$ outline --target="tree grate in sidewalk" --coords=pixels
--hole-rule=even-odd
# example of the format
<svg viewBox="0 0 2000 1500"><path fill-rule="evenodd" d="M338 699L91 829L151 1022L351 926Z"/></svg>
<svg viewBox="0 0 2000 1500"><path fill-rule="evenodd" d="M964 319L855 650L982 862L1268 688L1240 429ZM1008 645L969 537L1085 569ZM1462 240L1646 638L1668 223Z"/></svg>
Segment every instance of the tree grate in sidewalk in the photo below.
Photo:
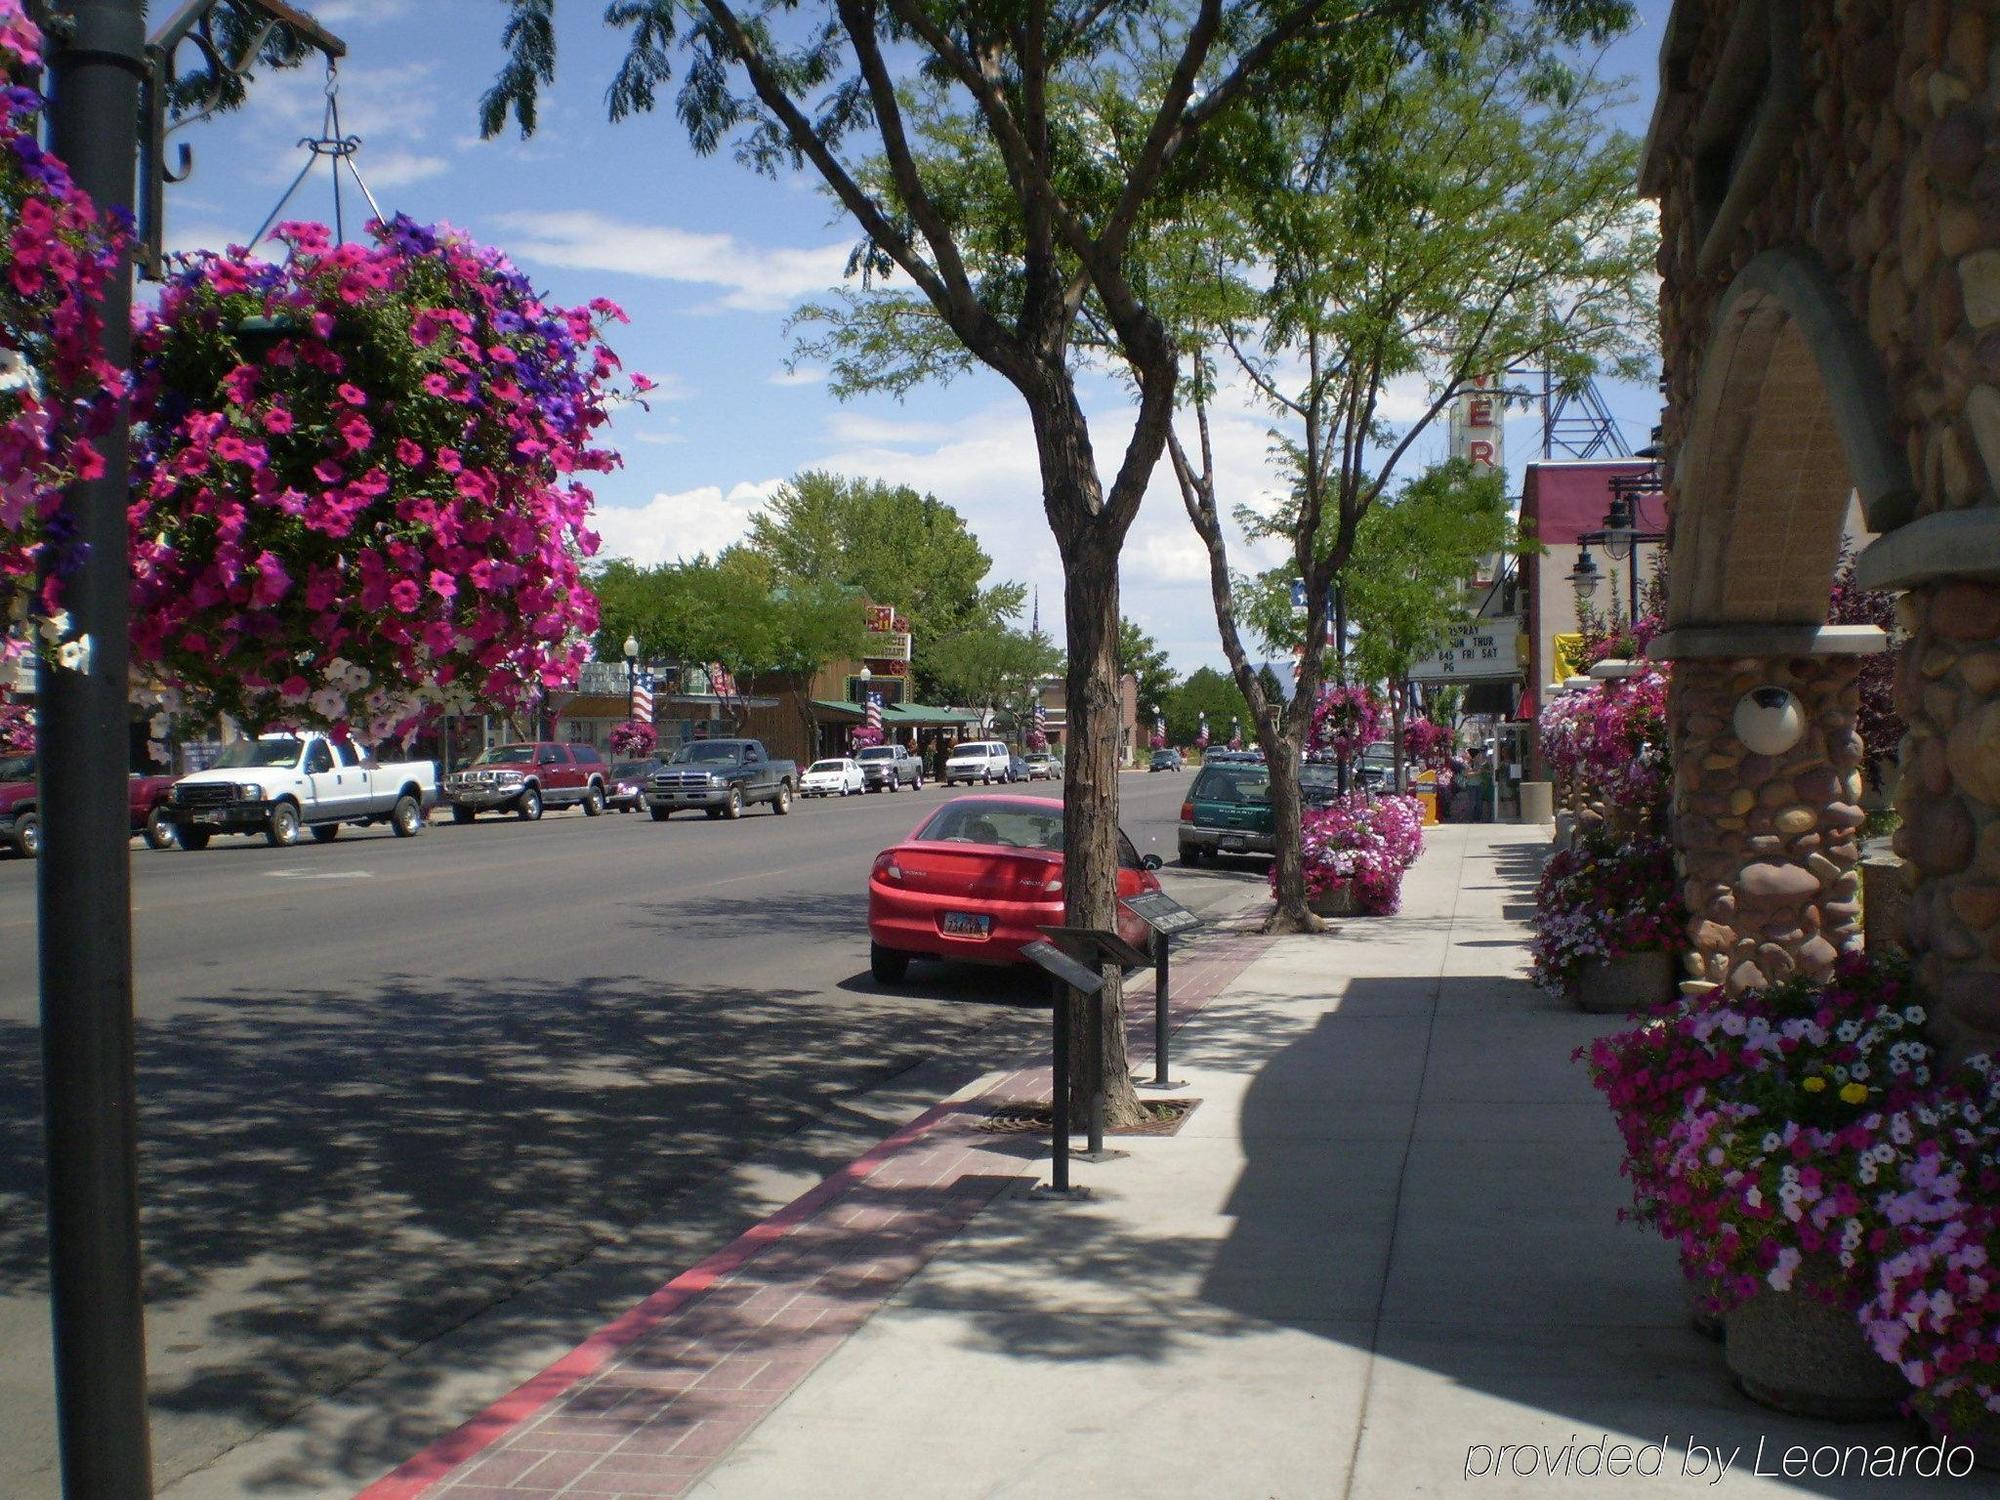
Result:
<svg viewBox="0 0 2000 1500"><path fill-rule="evenodd" d="M1141 1121L1125 1126L1107 1127L1106 1134L1117 1136L1170 1136L1175 1134L1200 1103L1199 1099L1181 1098L1158 1100L1140 1100L1140 1107L1145 1116ZM977 1124L977 1130L992 1133L1049 1134L1053 1127L1053 1107L1049 1104L1006 1104L995 1109ZM1072 1121L1072 1136L1083 1136L1088 1128L1080 1118Z"/></svg>

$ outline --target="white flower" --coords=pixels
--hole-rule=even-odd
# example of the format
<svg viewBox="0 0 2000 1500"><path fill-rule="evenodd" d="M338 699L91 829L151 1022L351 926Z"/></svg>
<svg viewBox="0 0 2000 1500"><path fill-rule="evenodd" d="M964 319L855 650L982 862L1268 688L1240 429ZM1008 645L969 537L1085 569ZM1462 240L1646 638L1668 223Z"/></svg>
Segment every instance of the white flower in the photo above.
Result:
<svg viewBox="0 0 2000 1500"><path fill-rule="evenodd" d="M43 618L39 626L40 634L49 644L58 644L69 631L72 623L67 611L59 609L52 614Z"/></svg>
<svg viewBox="0 0 2000 1500"><path fill-rule="evenodd" d="M91 669L92 644L89 635L85 634L74 640L65 642L56 651L57 662L62 668L88 675Z"/></svg>

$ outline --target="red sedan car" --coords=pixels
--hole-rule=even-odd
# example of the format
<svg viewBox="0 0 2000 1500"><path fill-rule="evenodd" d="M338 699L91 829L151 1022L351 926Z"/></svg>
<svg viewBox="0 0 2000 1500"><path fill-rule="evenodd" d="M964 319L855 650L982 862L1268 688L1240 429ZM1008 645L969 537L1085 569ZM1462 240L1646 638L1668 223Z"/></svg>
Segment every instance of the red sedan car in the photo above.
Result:
<svg viewBox="0 0 2000 1500"><path fill-rule="evenodd" d="M1042 938L1039 927L1064 922L1063 822L1061 804L1035 796L970 796L946 804L924 820L907 840L877 855L868 884L872 972L878 983L900 982L914 956L1004 964L1022 963L1021 948ZM1159 889L1157 858L1142 859L1122 832L1119 836L1118 892L1121 898ZM1121 911L1118 931L1136 946L1144 946L1147 928Z"/></svg>

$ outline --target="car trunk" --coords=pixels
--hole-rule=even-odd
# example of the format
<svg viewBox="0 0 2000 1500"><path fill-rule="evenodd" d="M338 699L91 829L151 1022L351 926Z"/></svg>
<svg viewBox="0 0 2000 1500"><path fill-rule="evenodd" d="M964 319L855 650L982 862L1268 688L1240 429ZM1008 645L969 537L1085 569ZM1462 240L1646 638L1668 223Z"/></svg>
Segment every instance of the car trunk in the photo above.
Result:
<svg viewBox="0 0 2000 1500"><path fill-rule="evenodd" d="M1064 862L1060 853L1038 850L1001 850L936 843L910 843L893 849L893 863L902 876L887 883L901 889L941 896L962 896L968 899L1022 902L1043 900L1060 893Z"/></svg>

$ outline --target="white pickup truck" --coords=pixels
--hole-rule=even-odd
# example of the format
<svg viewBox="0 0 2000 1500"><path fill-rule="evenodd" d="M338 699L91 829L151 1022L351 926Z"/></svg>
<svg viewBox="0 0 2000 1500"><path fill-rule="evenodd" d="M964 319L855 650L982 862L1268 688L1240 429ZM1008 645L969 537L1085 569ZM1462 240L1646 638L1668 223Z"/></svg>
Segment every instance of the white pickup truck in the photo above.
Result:
<svg viewBox="0 0 2000 1500"><path fill-rule="evenodd" d="M213 835L261 833L272 846L293 846L304 828L319 843L333 840L342 824L366 825L386 821L398 837L412 837L424 824L426 810L437 801L436 765L428 761L379 764L370 753L350 743L336 743L319 734L284 732L229 744L211 767L179 779L169 791L167 810L182 849L203 850Z"/></svg>

